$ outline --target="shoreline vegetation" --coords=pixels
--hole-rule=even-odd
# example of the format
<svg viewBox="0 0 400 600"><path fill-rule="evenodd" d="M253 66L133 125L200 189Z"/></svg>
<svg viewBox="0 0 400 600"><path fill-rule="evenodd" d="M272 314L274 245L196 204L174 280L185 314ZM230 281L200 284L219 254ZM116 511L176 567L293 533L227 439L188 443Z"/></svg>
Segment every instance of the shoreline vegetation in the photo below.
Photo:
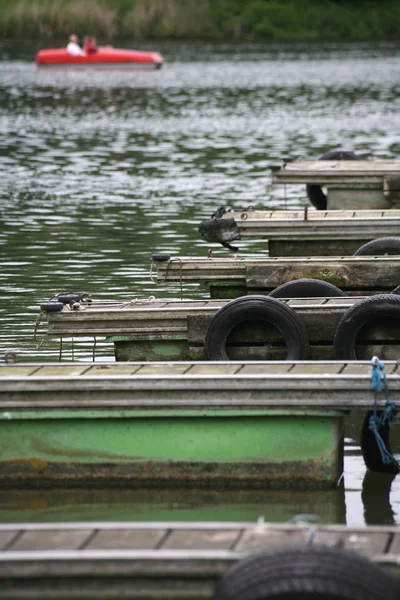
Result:
<svg viewBox="0 0 400 600"><path fill-rule="evenodd" d="M0 0L0 29L3 39L37 39L42 41L65 38L72 32L85 33L90 32L104 43L111 43L114 39L153 40L190 40L289 42L400 40L400 2L396 0L382 0L378 3L372 0L246 0L143 0Z"/></svg>

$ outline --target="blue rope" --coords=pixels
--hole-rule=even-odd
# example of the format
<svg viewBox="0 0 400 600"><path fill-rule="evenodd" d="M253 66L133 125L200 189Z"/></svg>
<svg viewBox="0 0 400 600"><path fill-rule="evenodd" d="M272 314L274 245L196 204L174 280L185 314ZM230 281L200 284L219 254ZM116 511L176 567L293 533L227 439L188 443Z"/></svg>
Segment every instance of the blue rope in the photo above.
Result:
<svg viewBox="0 0 400 600"><path fill-rule="evenodd" d="M373 357L371 361L372 367L371 376L374 393L374 414L370 416L369 425L369 429L374 433L379 451L380 451L383 463L388 464L397 462L394 456L387 448L379 432L381 426L387 426L390 428L395 419L396 411L396 405L390 400L387 380L385 366L377 357ZM385 408L383 412L379 417L377 414L377 392L382 391L382 381L384 387L386 402Z"/></svg>

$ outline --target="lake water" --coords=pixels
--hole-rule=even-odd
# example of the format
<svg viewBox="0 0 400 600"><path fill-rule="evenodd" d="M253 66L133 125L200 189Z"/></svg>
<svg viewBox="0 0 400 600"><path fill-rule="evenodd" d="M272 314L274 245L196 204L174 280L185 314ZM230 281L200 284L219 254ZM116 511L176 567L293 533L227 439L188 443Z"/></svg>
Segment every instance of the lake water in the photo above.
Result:
<svg viewBox="0 0 400 600"><path fill-rule="evenodd" d="M303 186L272 186L269 167L289 156L317 158L331 149L353 150L369 159L397 159L400 149L400 44L287 46L186 44L154 44L167 60L160 71L38 69L33 62L38 44L0 45L0 293L0 361L8 349L16 352L19 361L58 360L59 345L47 340L39 350L33 336L40 303L65 290L87 290L96 299L124 299L155 297L178 297L179 289L155 284L150 277L151 254L158 252L189 256L206 256L208 248L197 233L198 224L222 205L241 210L251 205L259 209L298 208L308 204ZM367 473L358 448L359 421L355 419L348 423L344 480L331 492L221 492L105 490L0 491L0 520L103 519L206 519L287 521L305 513L325 522L362 523L400 523L400 480ZM266 252L264 242L240 241L240 253ZM97 360L113 360L113 346L103 343L97 347ZM75 359L91 359L91 347L75 348ZM205 296L198 286L186 286L185 297ZM229 256L229 251L215 245L213 256ZM394 433L391 445L400 453L400 437Z"/></svg>

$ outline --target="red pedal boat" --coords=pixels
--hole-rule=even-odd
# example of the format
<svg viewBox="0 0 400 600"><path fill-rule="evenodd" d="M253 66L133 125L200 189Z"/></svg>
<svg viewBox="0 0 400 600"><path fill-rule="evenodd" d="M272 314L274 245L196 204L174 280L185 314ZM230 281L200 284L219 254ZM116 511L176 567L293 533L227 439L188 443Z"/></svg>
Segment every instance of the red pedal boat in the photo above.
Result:
<svg viewBox="0 0 400 600"><path fill-rule="evenodd" d="M155 68L160 68L164 61L163 57L157 52L144 52L133 50L116 49L109 47L99 47L96 51L85 56L73 56L68 53L66 48L48 49L39 51L36 57L36 62L38 66L58 66L62 65L73 66L84 66L88 65L99 66L131 66Z"/></svg>

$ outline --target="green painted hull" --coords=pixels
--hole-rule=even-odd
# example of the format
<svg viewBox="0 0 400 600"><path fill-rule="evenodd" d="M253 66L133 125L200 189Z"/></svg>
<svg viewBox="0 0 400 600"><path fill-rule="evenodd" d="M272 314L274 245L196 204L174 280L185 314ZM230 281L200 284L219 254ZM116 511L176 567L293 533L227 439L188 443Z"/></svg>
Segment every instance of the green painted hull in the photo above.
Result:
<svg viewBox="0 0 400 600"><path fill-rule="evenodd" d="M0 450L0 483L10 485L114 484L179 486L330 487L335 485L343 469L343 412L330 412L256 409L232 410L193 409L167 410L161 409L113 411L98 409L90 411L62 409L48 412L31 410L12 413L12 418L1 421Z"/></svg>

